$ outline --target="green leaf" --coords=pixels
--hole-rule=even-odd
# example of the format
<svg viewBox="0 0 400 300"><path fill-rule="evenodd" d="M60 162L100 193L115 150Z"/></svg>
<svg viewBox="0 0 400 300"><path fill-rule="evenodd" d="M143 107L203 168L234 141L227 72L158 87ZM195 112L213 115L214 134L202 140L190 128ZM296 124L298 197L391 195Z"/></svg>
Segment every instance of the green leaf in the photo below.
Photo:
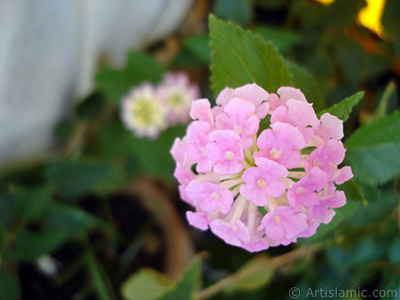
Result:
<svg viewBox="0 0 400 300"><path fill-rule="evenodd" d="M49 181L57 185L59 189L58 191L61 195L69 197L79 196L91 192L106 192L111 191L121 186L124 182L124 174L120 165L112 161L80 159L78 160L71 160L57 161L51 164L48 169L46 174Z"/></svg>
<svg viewBox="0 0 400 300"><path fill-rule="evenodd" d="M174 59L171 64L171 67L177 69L197 69L204 68L206 64L208 66L209 63L205 63L198 58L194 53L185 47L183 47L176 57Z"/></svg>
<svg viewBox="0 0 400 300"><path fill-rule="evenodd" d="M206 35L198 35L190 38L184 41L183 46L187 49L198 59L202 62L207 65L210 64L211 58L211 49L209 45L210 39L209 34L204 34Z"/></svg>
<svg viewBox="0 0 400 300"><path fill-rule="evenodd" d="M334 45L334 60L337 66L339 66L341 73L346 81L352 84L356 85L365 74L367 70L368 61L368 57L363 47L355 41L346 39L336 38L330 42Z"/></svg>
<svg viewBox="0 0 400 300"><path fill-rule="evenodd" d="M240 291L248 291L255 290L267 285L273 277L274 271L274 267L266 267L260 268L259 265L265 263L266 257L258 256L249 261L245 264L236 272L231 276L234 278L226 288L225 291L229 293Z"/></svg>
<svg viewBox="0 0 400 300"><path fill-rule="evenodd" d="M385 32L390 38L394 40L399 37L400 33L400 17L399 19L400 11L400 2L397 0L386 0L386 3L381 20L383 26L385 30Z"/></svg>
<svg viewBox="0 0 400 300"><path fill-rule="evenodd" d="M23 260L32 261L36 259L43 254L47 254L51 253L59 247L68 237L65 232L52 230L48 230L36 232L34 231L26 230L17 236L17 247L18 257Z"/></svg>
<svg viewBox="0 0 400 300"><path fill-rule="evenodd" d="M135 300L139 299L144 300L155 300L161 296L166 292L168 288L171 284L170 280L162 274L151 269L145 268L132 275L122 284L121 291L122 297L127 300Z"/></svg>
<svg viewBox="0 0 400 300"><path fill-rule="evenodd" d="M161 133L159 137L153 141L146 138L137 138L132 135L132 133L123 128L119 121L107 127L101 134L101 144L104 152L113 155L123 155L128 157L133 160L134 164L131 169L137 173L143 171L150 172L156 175L171 179L175 165L172 157L169 152L176 137L182 137L187 129L183 126L178 126L172 127Z"/></svg>
<svg viewBox="0 0 400 300"><path fill-rule="evenodd" d="M89 247L85 251L85 259L88 269L92 283L94 292L98 295L99 299L104 300L111 300L116 299L113 292L110 282L106 274L102 268L100 263L97 260L93 252Z"/></svg>
<svg viewBox="0 0 400 300"><path fill-rule="evenodd" d="M12 274L8 273L5 269L1 267L0 270L0 299L5 300L16 300L20 298L21 293L21 289L18 280Z"/></svg>
<svg viewBox="0 0 400 300"><path fill-rule="evenodd" d="M384 247L380 247L378 241L371 237L367 237L355 243L348 249L341 249L340 247L336 246L331 247L327 252L328 258L331 262L334 267L340 270L353 266L360 266L365 267L365 265L378 259L383 256L385 251Z"/></svg>
<svg viewBox="0 0 400 300"><path fill-rule="evenodd" d="M198 257L196 257L192 260L191 264L187 267L182 276L176 283L169 288L165 294L161 296L158 300L188 300L193 299L194 294L195 290L199 287L201 274L201 259Z"/></svg>
<svg viewBox="0 0 400 300"><path fill-rule="evenodd" d="M313 107L315 111L320 111L326 108L326 104L324 99L321 94L320 89L317 84L315 79L307 70L292 62L287 60L284 61L286 65L293 76L293 86L300 89L305 95L308 102L313 103Z"/></svg>
<svg viewBox="0 0 400 300"><path fill-rule="evenodd" d="M266 26L259 26L252 31L256 34L259 34L266 42L270 42L274 46L281 52L285 51L297 44L302 40L300 35L288 30Z"/></svg>
<svg viewBox="0 0 400 300"><path fill-rule="evenodd" d="M348 138L345 144L347 151L346 156L352 167L356 180L372 185L382 184L400 173L400 113L396 112L388 116L386 116L367 126L360 128L352 135Z"/></svg>
<svg viewBox="0 0 400 300"><path fill-rule="evenodd" d="M285 8L285 6L288 4L284 1L286 0L267 0L269 1L261 0L252 0L255 5L259 6L268 10L279 10Z"/></svg>
<svg viewBox="0 0 400 300"><path fill-rule="evenodd" d="M352 112L353 107L357 105L359 101L363 98L365 92L361 91L359 92L346 98L339 103L334 105L328 109L325 110L319 113L318 114L318 118L319 117L325 113L330 113L330 114L335 116L344 121L347 121L351 112Z"/></svg>
<svg viewBox="0 0 400 300"><path fill-rule="evenodd" d="M252 8L250 0L217 0L215 4L213 12L218 18L231 21L236 24L243 26L247 26L250 22L252 17Z"/></svg>
<svg viewBox="0 0 400 300"><path fill-rule="evenodd" d="M350 1L346 0L336 0L330 5L326 8L324 18L323 18L328 26L333 27L336 29L340 29L342 30L353 22L359 10L366 4L365 0L354 0Z"/></svg>
<svg viewBox="0 0 400 300"><path fill-rule="evenodd" d="M99 115L104 106L105 102L103 98L97 93L90 95L81 101L77 106L75 110L76 116L81 119L86 120L92 119Z"/></svg>
<svg viewBox="0 0 400 300"><path fill-rule="evenodd" d="M382 220L386 218L392 214L396 207L400 204L399 200L399 196L390 191L384 191L378 190L377 194L376 199L370 199L365 205L361 205L357 211L357 214L355 214L350 218L348 218L347 223L351 225L358 226L365 226L373 224L383 224Z"/></svg>
<svg viewBox="0 0 400 300"><path fill-rule="evenodd" d="M392 241L392 242L388 252L389 258L390 261L394 263L400 261L400 238L398 237Z"/></svg>
<svg viewBox="0 0 400 300"><path fill-rule="evenodd" d="M52 199L52 195L55 189L53 185L46 185L48 186L37 187L27 190L21 190L16 194L18 194L16 208L17 212L23 217L28 220L38 220L42 216Z"/></svg>
<svg viewBox="0 0 400 300"><path fill-rule="evenodd" d="M217 96L221 90L227 87L235 88L246 84L255 83L269 92L276 92L279 87L284 86L292 86L291 76L281 57L274 48L260 37L231 24L219 20L215 17L211 15L209 19L210 32L211 40L210 45L212 50L211 79L211 84L213 92Z"/></svg>
<svg viewBox="0 0 400 300"><path fill-rule="evenodd" d="M379 299L383 300L397 300L399 299L400 291L400 276L398 273L394 272L386 272L385 277L387 277L386 283L385 281L383 281L384 285L382 287L381 291L385 291L385 295Z"/></svg>
<svg viewBox="0 0 400 300"><path fill-rule="evenodd" d="M12 228L15 213L16 205L16 198L14 194L11 194L11 189L10 187L1 185L0 188L0 219L3 223L6 229L7 228Z"/></svg>
<svg viewBox="0 0 400 300"><path fill-rule="evenodd" d="M164 70L162 67L157 64L151 56L143 53L133 52L128 54L127 67L123 70L112 69L107 67L100 70L95 79L100 91L104 93L115 104L119 104L122 97L128 93L131 88L145 81L156 83L161 80Z"/></svg>
<svg viewBox="0 0 400 300"><path fill-rule="evenodd" d="M85 211L74 206L57 203L52 203L47 210L42 220L45 230L48 231L63 233L66 237L71 238L83 238L89 230L93 228L96 225L100 225L100 221L99 221L93 216L85 212Z"/></svg>
<svg viewBox="0 0 400 300"><path fill-rule="evenodd" d="M378 120L387 114L388 109L390 101L391 102L395 102L396 92L396 87L393 81L391 81L386 87L376 109L375 110L373 115L373 119L374 121Z"/></svg>

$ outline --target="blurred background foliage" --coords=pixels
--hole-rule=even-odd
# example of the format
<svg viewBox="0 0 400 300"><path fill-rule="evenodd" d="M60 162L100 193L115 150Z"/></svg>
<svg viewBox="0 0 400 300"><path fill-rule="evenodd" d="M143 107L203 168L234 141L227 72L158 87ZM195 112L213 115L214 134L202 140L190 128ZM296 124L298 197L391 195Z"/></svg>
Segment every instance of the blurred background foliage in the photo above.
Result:
<svg viewBox="0 0 400 300"><path fill-rule="evenodd" d="M59 146L58 156L1 170L0 186L0 299L141 299L290 299L288 289L298 287L302 293L299 299L304 299L308 289L362 289L371 293L375 289L397 290L397 297L380 297L384 299L400 299L400 218L399 195L400 151L400 116L395 111L399 109L400 57L400 0L354 0L216 0L212 1L196 1L180 29L160 43L150 45L141 52L128 52L125 69L115 69L101 61L96 78L97 88L92 94L76 103L73 116L55 129ZM262 254L252 254L225 244L208 232L201 232L188 226L183 213L189 208L180 200L173 175L174 163L169 153L173 140L185 133L185 126L170 127L157 140L138 139L124 129L119 117L119 101L130 89L144 81L159 82L165 72L171 70L185 70L201 87L203 96L213 100L218 91L230 83L217 72L228 67L240 82L242 77L229 54L221 51L217 30L232 39L231 30L252 40L248 51L259 51L259 47L266 47L271 63L280 62L277 70L267 70L269 91L283 82L300 87L319 112L352 95L339 109L345 120L346 146L348 150L347 163L353 167L355 179L344 185L348 201L348 205L336 210L336 216L329 225L322 225L315 236L286 247L272 248ZM215 32L210 35L207 26L209 13L252 32L246 32L226 23L214 23ZM257 62L255 57L247 57L246 63L252 66Z"/></svg>

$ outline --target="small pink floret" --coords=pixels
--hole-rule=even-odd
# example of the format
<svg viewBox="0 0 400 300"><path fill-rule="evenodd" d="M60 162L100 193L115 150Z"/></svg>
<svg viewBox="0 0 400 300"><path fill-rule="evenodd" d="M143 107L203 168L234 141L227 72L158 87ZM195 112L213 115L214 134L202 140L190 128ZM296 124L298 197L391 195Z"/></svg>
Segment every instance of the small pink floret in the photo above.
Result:
<svg viewBox="0 0 400 300"><path fill-rule="evenodd" d="M320 224L328 224L335 215L335 209L346 204L346 198L343 191L337 190L337 186L351 179L353 174L349 166L338 167L344 159L346 150L340 140L343 136L343 121L327 113L318 119L312 105L306 99L300 90L290 87L282 87L275 93L270 94L255 84L249 84L235 89L229 88L222 90L216 100L217 105L212 108L208 100L202 99L193 102L190 114L193 121L189 126L185 137L174 142L171 153L176 162L175 176L180 184L179 189L182 199L194 207L195 211L187 212L187 218L190 224L202 230L209 229L228 244L240 247L250 252L262 251L271 247L293 243L299 238L310 237L316 233ZM270 124L265 124L264 118L270 118ZM260 124L265 127L260 131Z"/></svg>

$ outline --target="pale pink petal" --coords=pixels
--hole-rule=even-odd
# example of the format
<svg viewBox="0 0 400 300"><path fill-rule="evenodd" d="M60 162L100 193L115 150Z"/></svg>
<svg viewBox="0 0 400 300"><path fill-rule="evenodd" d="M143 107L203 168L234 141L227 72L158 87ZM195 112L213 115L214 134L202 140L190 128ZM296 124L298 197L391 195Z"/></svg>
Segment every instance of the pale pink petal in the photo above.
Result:
<svg viewBox="0 0 400 300"><path fill-rule="evenodd" d="M201 213L196 213L191 211L187 211L186 214L189 224L199 229L204 231L208 229L208 223L209 225L207 214Z"/></svg>

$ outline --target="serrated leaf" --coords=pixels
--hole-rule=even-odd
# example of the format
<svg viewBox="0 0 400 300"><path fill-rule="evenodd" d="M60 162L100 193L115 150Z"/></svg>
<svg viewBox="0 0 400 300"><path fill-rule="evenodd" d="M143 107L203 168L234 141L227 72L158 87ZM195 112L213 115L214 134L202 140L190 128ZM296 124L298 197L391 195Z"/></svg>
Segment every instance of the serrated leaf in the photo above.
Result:
<svg viewBox="0 0 400 300"><path fill-rule="evenodd" d="M144 300L154 300L161 296L165 293L168 287L171 283L169 279L162 274L151 269L146 268L142 269L128 278L122 285L121 290L122 297L127 300L135 300L139 299Z"/></svg>
<svg viewBox="0 0 400 300"><path fill-rule="evenodd" d="M356 180L372 185L376 185L384 183L400 173L400 113L396 112L388 116L386 116L367 126L360 128L346 140L345 146L347 149L346 157L352 167Z"/></svg>
<svg viewBox="0 0 400 300"><path fill-rule="evenodd" d="M273 277L274 271L274 267L259 268L260 263L264 263L267 258L262 256L258 256L248 262L241 267L236 273L231 276L234 278L226 288L225 291L229 293L240 291L248 291L255 290L267 285ZM253 270L257 270L256 272Z"/></svg>
<svg viewBox="0 0 400 300"><path fill-rule="evenodd" d="M209 19L209 23L211 40L210 45L212 50L211 79L211 86L215 95L218 95L220 91L226 87L235 88L246 84L255 83L269 92L276 92L279 87L292 85L291 76L281 57L277 52L274 47L267 43L259 36L246 31L235 25L221 21L211 15Z"/></svg>
<svg viewBox="0 0 400 300"><path fill-rule="evenodd" d="M325 113L330 113L330 114L335 116L344 121L347 121L351 112L352 112L353 107L357 105L359 101L363 98L365 92L361 91L359 92L346 98L337 104L334 105L328 109L325 110L319 113L318 116L319 117Z"/></svg>
<svg viewBox="0 0 400 300"><path fill-rule="evenodd" d="M292 62L285 59L285 63L292 75L293 81L293 87L299 88L305 95L308 102L313 103L313 107L315 111L320 111L326 108L326 104L324 99L322 96L315 79L307 70Z"/></svg>
<svg viewBox="0 0 400 300"><path fill-rule="evenodd" d="M199 287L201 274L201 260L199 257L195 257L187 268L182 276L173 286L168 289L166 293L156 300L188 300L193 299L194 294L195 290Z"/></svg>
<svg viewBox="0 0 400 300"><path fill-rule="evenodd" d="M57 161L51 164L48 169L46 174L49 181L55 184L59 187L58 191L61 195L69 197L79 196L91 192L104 192L113 190L122 185L124 181L124 175L121 167L116 163L112 161L79 159L80 160L71 160Z"/></svg>
<svg viewBox="0 0 400 300"><path fill-rule="evenodd" d="M107 67L100 70L95 79L96 82L99 88L113 103L118 104L123 96L127 94L131 88L145 81L155 83L161 80L164 70L161 66L157 64L151 56L143 53L133 52L128 54L127 67L122 70L114 69Z"/></svg>

